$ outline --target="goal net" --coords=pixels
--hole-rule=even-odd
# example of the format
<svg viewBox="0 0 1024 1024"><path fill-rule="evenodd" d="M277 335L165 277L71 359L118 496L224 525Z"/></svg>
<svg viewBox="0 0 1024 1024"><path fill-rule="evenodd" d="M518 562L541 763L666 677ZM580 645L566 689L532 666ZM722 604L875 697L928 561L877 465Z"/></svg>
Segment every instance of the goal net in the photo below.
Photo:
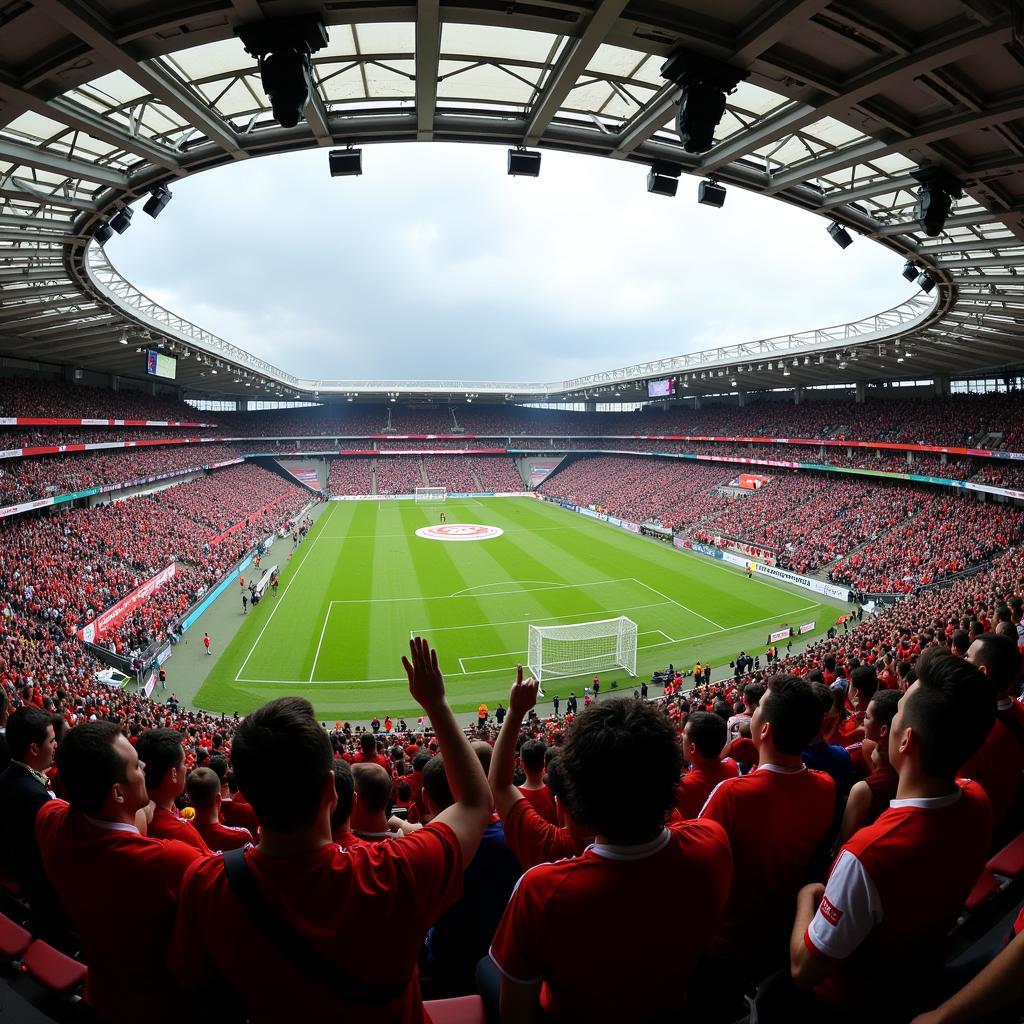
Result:
<svg viewBox="0 0 1024 1024"><path fill-rule="evenodd" d="M528 664L530 672L539 682L620 668L632 676L636 676L637 624L625 616L619 618L560 626L529 626L528 647Z"/></svg>
<svg viewBox="0 0 1024 1024"><path fill-rule="evenodd" d="M445 501L447 492L445 487L417 487L415 490L415 498L416 502L441 502Z"/></svg>

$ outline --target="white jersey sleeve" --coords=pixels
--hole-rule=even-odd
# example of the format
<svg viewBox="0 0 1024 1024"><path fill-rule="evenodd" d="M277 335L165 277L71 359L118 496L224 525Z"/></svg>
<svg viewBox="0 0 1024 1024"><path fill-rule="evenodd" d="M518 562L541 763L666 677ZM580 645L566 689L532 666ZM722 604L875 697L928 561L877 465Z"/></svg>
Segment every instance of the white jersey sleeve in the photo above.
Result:
<svg viewBox="0 0 1024 1024"><path fill-rule="evenodd" d="M834 959L844 959L852 954L883 919L883 910L877 890L870 876L856 856L845 850L840 856L829 878L822 901L807 930L806 940L816 951Z"/></svg>

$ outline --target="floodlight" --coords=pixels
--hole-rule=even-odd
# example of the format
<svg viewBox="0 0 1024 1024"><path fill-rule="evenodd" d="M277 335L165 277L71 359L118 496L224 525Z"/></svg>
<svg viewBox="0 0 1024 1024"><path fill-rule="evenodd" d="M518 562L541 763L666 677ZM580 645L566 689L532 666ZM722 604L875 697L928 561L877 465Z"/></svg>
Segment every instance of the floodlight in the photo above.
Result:
<svg viewBox="0 0 1024 1024"><path fill-rule="evenodd" d="M703 55L678 49L661 68L661 75L676 84L681 90L678 102L676 125L684 149L690 153L702 153L710 149L714 142L714 132L725 111L726 94L734 90L740 81L749 77L749 71L738 69Z"/></svg>
<svg viewBox="0 0 1024 1024"><path fill-rule="evenodd" d="M834 221L828 225L828 233L839 246L844 249L850 246L853 240L848 231L838 221Z"/></svg>
<svg viewBox="0 0 1024 1024"><path fill-rule="evenodd" d="M539 177L542 153L520 148L518 149L508 149L507 173L511 176L524 176Z"/></svg>
<svg viewBox="0 0 1024 1024"><path fill-rule="evenodd" d="M154 189L144 205L143 209L146 214L153 218L157 218L162 211L171 200L172 194L167 187L161 185Z"/></svg>
<svg viewBox="0 0 1024 1024"><path fill-rule="evenodd" d="M342 150L333 150L329 152L329 164L331 176L341 176L362 175L361 158L362 150L350 148Z"/></svg>
<svg viewBox="0 0 1024 1024"><path fill-rule="evenodd" d="M950 174L936 167L920 167L910 172L911 176L922 184L918 193L915 217L921 224L924 233L929 237L937 237L942 231L954 200L963 197L963 184Z"/></svg>
<svg viewBox="0 0 1024 1024"><path fill-rule="evenodd" d="M109 223L110 227L119 234L123 234L129 228L134 211L128 206L124 206L111 217Z"/></svg>
<svg viewBox="0 0 1024 1024"><path fill-rule="evenodd" d="M936 280L930 272L924 272L918 277L917 282L919 286L926 294L931 292L936 284Z"/></svg>
<svg viewBox="0 0 1024 1024"><path fill-rule="evenodd" d="M102 221L94 232L94 238L97 243L102 246L112 237L113 230L108 221Z"/></svg>
<svg viewBox="0 0 1024 1024"><path fill-rule="evenodd" d="M921 272L921 270L916 263L911 260L905 262L902 272L902 276L908 281L915 281Z"/></svg>
<svg viewBox="0 0 1024 1024"><path fill-rule="evenodd" d="M317 13L286 18L274 19L238 26L234 32L241 40L247 53L258 59L263 88L270 102L275 119L284 127L289 128L297 125L309 100L312 83L312 69L310 56L328 43L327 29L322 19Z"/></svg>
<svg viewBox="0 0 1024 1024"><path fill-rule="evenodd" d="M713 180L707 180L700 183L698 189L698 203L712 206L720 209L724 204L726 196L726 188Z"/></svg>

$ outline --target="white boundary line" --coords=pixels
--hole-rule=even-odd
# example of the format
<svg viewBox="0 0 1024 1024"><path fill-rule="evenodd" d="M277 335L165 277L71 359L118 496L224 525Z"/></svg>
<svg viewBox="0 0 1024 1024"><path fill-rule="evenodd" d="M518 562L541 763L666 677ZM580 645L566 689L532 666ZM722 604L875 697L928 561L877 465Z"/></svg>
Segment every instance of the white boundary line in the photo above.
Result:
<svg viewBox="0 0 1024 1024"><path fill-rule="evenodd" d="M660 597L665 601L673 604L682 609L715 626L720 630L725 630L725 627L704 615L685 605L669 597L661 592L637 579L631 578L634 582Z"/></svg>
<svg viewBox="0 0 1024 1024"><path fill-rule="evenodd" d="M251 657L270 624L276 612L283 603L293 583L309 560L311 550L319 541L324 534L320 531L307 550L302 562L292 575L279 599L275 603L263 627L258 635L249 652L236 674L235 682L241 681L241 674ZM331 508L327 514L327 521L333 515L334 509L339 503L331 503Z"/></svg>
<svg viewBox="0 0 1024 1024"><path fill-rule="evenodd" d="M486 594L476 595L460 591L453 594L428 596L385 598L353 599L335 599L329 603L334 604L406 603L411 602L444 601L462 597L481 598L516 595L564 589L578 589L627 582L637 582L630 578L623 578L599 581L585 584L558 584L546 587L527 590L518 589L505 591L497 591Z"/></svg>
<svg viewBox="0 0 1024 1024"><path fill-rule="evenodd" d="M780 621L782 616L789 615L819 607L819 603L815 602L795 609L790 609L762 619L739 624L735 626L680 638L651 645L645 645L643 649L647 650L664 646L683 644L695 640L724 633L729 633L767 622ZM395 677L367 678L347 680L319 680L316 685L348 685L405 682L407 677ZM235 681L256 686L309 686L309 680L294 680L254 679L244 678ZM490 669L446 674L449 678L457 678L481 674L493 674L503 669Z"/></svg>
<svg viewBox="0 0 1024 1024"><path fill-rule="evenodd" d="M328 604L323 627L321 632L309 678L309 682L312 682L316 666L326 631L333 605L333 602Z"/></svg>
<svg viewBox="0 0 1024 1024"><path fill-rule="evenodd" d="M519 625L573 618L580 616L586 616L595 614L592 610L555 616L541 617L526 616L522 619L441 627L428 627L410 630L410 639L435 632L496 627L507 625ZM615 617L620 613L663 606L672 602L660 601L655 603L617 608L604 609L599 613L606 617Z"/></svg>

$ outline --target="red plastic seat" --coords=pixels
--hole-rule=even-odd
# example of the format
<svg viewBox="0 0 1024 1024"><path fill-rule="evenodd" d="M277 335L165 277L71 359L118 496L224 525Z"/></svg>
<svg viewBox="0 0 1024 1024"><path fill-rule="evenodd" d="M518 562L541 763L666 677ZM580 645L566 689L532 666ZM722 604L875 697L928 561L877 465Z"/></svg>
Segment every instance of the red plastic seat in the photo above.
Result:
<svg viewBox="0 0 1024 1024"><path fill-rule="evenodd" d="M29 947L23 959L23 968L33 980L48 990L59 996L71 996L84 983L87 975L87 966L40 940L35 940Z"/></svg>
<svg viewBox="0 0 1024 1024"><path fill-rule="evenodd" d="M986 866L988 870L996 874L1011 878L1016 878L1024 873L1024 833L1021 833L990 859Z"/></svg>
<svg viewBox="0 0 1024 1024"><path fill-rule="evenodd" d="M423 1004L432 1024L486 1024L486 1014L484 1004L481 998L475 995L466 996L428 1001Z"/></svg>
<svg viewBox="0 0 1024 1024"><path fill-rule="evenodd" d="M999 884L989 871L985 869L975 884L965 903L965 909L972 912L979 907L999 891Z"/></svg>
<svg viewBox="0 0 1024 1024"><path fill-rule="evenodd" d="M5 915L0 914L0 957L10 961L16 961L25 953L32 941L31 934L25 929Z"/></svg>

